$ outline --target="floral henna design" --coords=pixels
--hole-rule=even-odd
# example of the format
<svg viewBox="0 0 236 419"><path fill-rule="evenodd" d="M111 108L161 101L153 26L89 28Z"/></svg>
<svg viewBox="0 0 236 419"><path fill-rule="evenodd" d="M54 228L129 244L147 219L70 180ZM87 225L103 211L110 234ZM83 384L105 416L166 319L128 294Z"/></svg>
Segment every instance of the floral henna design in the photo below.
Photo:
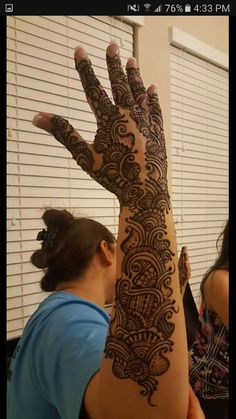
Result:
<svg viewBox="0 0 236 419"><path fill-rule="evenodd" d="M92 153L89 149L89 147L83 140L79 141L77 137L73 135L74 129L69 123L69 122L59 116L54 115L51 121L53 127L51 131L56 139L64 145L71 152L73 157L77 162L77 163L82 169L88 173L92 173L92 168L94 164L94 159Z"/></svg>
<svg viewBox="0 0 236 419"><path fill-rule="evenodd" d="M54 116L51 121L53 127L51 131L56 139L62 143L72 154L73 157L77 162L79 166L98 182L108 190L117 195L122 206L130 205L132 207L135 200L143 194L142 189L137 189L137 185L141 185L140 178L140 165L135 161L134 138L133 132L126 132L127 121L118 114L118 120L115 119L113 114L112 119L112 130L107 123L107 129L102 132L99 128L95 138L94 145L87 145L84 140L79 141L73 134L73 127L64 119L58 116ZM96 158L100 153L102 156L102 164L97 168ZM120 139L124 141L123 145Z"/></svg>
<svg viewBox="0 0 236 419"><path fill-rule="evenodd" d="M144 209L136 212L127 222L128 226L126 230L127 236L120 247L124 254L122 270L125 276L117 281L116 288L116 299L113 316L111 320L109 334L106 344L106 356L113 360L113 373L120 378L130 378L143 387L140 394L147 397L149 404L153 405L151 398L154 392L158 387L158 378L168 370L170 363L167 357L168 353L173 350L174 343L171 339L175 327L171 320L174 313L179 312L175 301L172 297L171 276L176 270L172 260L174 254L170 249L170 242L165 239L166 228L165 221L165 214L169 204L160 200L160 205L153 209Z"/></svg>
<svg viewBox="0 0 236 419"><path fill-rule="evenodd" d="M82 168L99 183L118 197L121 207L127 207L131 214L126 220L125 238L121 244L122 257L121 278L117 279L115 303L105 347L105 356L112 360L112 369L115 376L121 379L132 379L142 388L140 394L146 397L151 406L153 393L158 389L158 378L166 372L171 364L167 356L173 349L174 343L171 338L175 328L173 317L178 311L178 306L173 298L172 277L176 270L174 259L175 255L167 238L166 216L170 211L170 201L167 182L167 161L162 117L157 94L152 92L145 92L139 73L130 71L131 76L127 78L124 73L118 55L107 57L108 68L115 104L111 102L93 72L90 62L86 57L76 64L89 103L97 119L98 129L93 144L88 144L80 137L76 136L72 126L62 118L55 116L51 120L53 127L52 131L55 137L59 141L71 152L73 157ZM144 110L146 102L149 111Z"/></svg>
<svg viewBox="0 0 236 419"><path fill-rule="evenodd" d="M131 67L127 67L126 70L131 90L136 102L140 108L141 109L147 114L147 118L149 118L149 109L147 103L147 92L144 86L141 78L140 73L138 68Z"/></svg>

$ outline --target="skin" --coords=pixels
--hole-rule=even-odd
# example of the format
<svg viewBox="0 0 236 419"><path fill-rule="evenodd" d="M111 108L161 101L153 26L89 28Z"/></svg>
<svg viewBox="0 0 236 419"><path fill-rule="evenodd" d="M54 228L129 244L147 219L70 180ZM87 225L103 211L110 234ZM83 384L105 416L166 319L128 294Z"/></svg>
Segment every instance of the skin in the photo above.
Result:
<svg viewBox="0 0 236 419"><path fill-rule="evenodd" d="M103 309L106 304L111 304L114 298L115 283L116 277L116 244L112 252L110 250L105 240L102 240L99 246L99 250L92 259L86 272L82 277L74 278L69 281L60 282L57 286L56 291L68 291L97 305Z"/></svg>
<svg viewBox="0 0 236 419"><path fill-rule="evenodd" d="M210 274L205 283L204 288L204 293L205 303L208 308L212 311L218 314L218 315L224 324L227 329L229 328L229 312L228 308L229 290L229 274L227 270L220 269Z"/></svg>
<svg viewBox="0 0 236 419"><path fill-rule="evenodd" d="M205 416L201 408L199 401L194 392L191 386L189 384L189 401L188 414L187 419L205 419Z"/></svg>
<svg viewBox="0 0 236 419"><path fill-rule="evenodd" d="M179 278L180 288L183 299L186 288L186 286L190 278L191 274L191 267L188 254L187 247L183 246L181 250L181 251L178 262ZM194 392L190 384L189 387L189 399L188 414L187 419L205 419L205 416L201 408L199 401ZM191 357L189 354L189 367L191 364Z"/></svg>
<svg viewBox="0 0 236 419"><path fill-rule="evenodd" d="M187 346L182 298L179 283L178 264L175 232L167 180L167 160L162 115L155 86L150 86L146 91L134 58L129 59L126 66L126 76L121 64L117 45L113 44L107 48L107 64L114 102L110 100L93 72L90 60L82 47L75 51L75 63L88 101L95 115L98 127L93 144L88 144L65 119L57 115L41 113L34 119L34 123L51 134L71 152L78 165L105 188L116 195L120 203L119 229L117 243L115 293L110 322L101 369L90 381L84 399L87 416L92 419L147 419L182 419L187 417L189 400Z"/></svg>
<svg viewBox="0 0 236 419"><path fill-rule="evenodd" d="M93 257L87 270L83 277L60 283L57 287L57 291L65 290L98 305L102 308L113 301L115 288L116 270L116 244L112 253L104 240L100 244L99 252ZM190 264L186 247L182 247L178 262L179 276L180 286L182 295L184 295L186 285L190 277L191 271ZM202 409L198 400L190 385L189 386L189 402L187 419L205 419ZM84 399L83 412L84 418L89 419L88 411L92 409L86 407L91 404L91 398L93 399L95 394L91 397L90 393L93 392L93 386L99 376L97 373L92 379L86 391Z"/></svg>

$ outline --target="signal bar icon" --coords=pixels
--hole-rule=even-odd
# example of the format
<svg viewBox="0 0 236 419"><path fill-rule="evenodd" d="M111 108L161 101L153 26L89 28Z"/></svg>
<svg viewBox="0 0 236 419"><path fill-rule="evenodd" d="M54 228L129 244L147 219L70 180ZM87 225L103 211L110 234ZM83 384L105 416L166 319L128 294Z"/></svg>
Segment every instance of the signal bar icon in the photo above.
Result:
<svg viewBox="0 0 236 419"><path fill-rule="evenodd" d="M156 13L161 13L162 9L162 5L160 5L153 11Z"/></svg>

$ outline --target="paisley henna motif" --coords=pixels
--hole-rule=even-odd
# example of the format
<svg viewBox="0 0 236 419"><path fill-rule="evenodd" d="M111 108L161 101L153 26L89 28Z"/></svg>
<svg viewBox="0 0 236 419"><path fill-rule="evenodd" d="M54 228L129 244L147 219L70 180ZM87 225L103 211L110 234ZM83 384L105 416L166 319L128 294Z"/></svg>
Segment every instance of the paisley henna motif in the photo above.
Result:
<svg viewBox="0 0 236 419"><path fill-rule="evenodd" d="M157 94L147 92L143 85L138 69L127 69L128 78L124 72L118 55L106 56L115 105L111 102L94 73L89 59L85 58L76 64L88 101L97 119L98 129L93 144L88 144L82 139L77 139L69 122L57 116L52 117L53 134L72 154L77 163L98 182L118 197L121 207L127 207L132 215L126 220L127 226L121 248L123 253L122 266L122 277L117 280L115 304L105 348L105 356L113 361L113 373L117 378L134 380L141 388L140 394L146 397L150 405L152 396L158 387L158 378L168 370L170 363L168 356L174 344L171 338L175 328L173 317L179 310L172 296L173 292L171 279L176 268L173 260L174 254L171 249L170 242L167 238L166 216L170 210L170 201L167 182L167 160L162 116Z"/></svg>

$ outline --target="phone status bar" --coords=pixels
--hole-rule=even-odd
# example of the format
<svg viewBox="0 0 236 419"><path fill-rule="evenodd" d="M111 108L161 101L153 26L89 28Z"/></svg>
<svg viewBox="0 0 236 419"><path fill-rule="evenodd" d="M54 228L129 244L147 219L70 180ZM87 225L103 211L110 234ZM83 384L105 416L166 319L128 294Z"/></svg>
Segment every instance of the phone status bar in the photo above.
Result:
<svg viewBox="0 0 236 419"><path fill-rule="evenodd" d="M127 12L134 14L136 13L141 14L160 14L164 15L167 14L169 15L174 14L178 15L191 14L215 14L213 15L220 14L226 15L230 14L231 8L230 3L205 3L201 2L193 4L187 3L184 4L180 3L171 4L169 3L156 4L146 3L139 4L141 3L133 3L127 4Z"/></svg>

